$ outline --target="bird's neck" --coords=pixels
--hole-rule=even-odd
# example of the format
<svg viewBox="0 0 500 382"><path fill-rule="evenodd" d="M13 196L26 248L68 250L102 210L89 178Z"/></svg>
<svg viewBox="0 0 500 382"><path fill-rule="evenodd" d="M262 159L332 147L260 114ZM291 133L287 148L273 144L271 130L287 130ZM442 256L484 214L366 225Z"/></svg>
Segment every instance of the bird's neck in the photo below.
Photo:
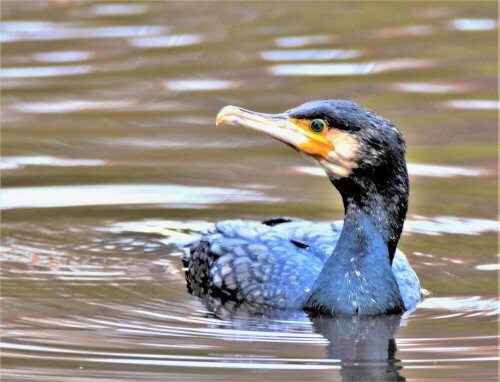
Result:
<svg viewBox="0 0 500 382"><path fill-rule="evenodd" d="M339 191L343 200L345 213L343 235L346 241L358 237L363 244L363 237L370 238L377 238L383 241L384 253L387 253L389 264L391 264L398 243L400 238L408 206L409 183L406 171L392 176L377 177L375 181L361 177L352 177L331 181ZM356 240L352 243L356 245Z"/></svg>
<svg viewBox="0 0 500 382"><path fill-rule="evenodd" d="M390 182L375 183L371 181L353 177L331 181L342 195L345 209L344 225L335 249L325 265L313 288L308 304L315 309L327 313L364 314L399 313L405 310L399 289L391 267L392 260L400 237L408 203L408 186L407 177L403 176Z"/></svg>

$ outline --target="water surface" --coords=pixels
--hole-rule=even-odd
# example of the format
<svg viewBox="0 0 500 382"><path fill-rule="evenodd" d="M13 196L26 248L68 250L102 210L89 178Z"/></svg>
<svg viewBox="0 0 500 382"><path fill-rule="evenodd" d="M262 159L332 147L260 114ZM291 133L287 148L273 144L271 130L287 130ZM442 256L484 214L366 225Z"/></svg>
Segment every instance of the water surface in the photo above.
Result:
<svg viewBox="0 0 500 382"><path fill-rule="evenodd" d="M338 381L342 380L491 381L498 380L498 258L497 237L498 7L497 2L212 2L190 3L178 2L2 1L1 39L2 43L2 240L1 251L2 311L2 379L7 380L207 380ZM207 304L187 294L178 247L220 219L258 220L283 215L321 221L342 219L342 201L325 177L288 148L246 129L213 127L215 115L222 106L233 104L268 113L279 112L313 99L349 99L375 110L398 125L407 139L411 189L410 209L400 245L419 275L428 296L411 315L367 319L317 318L298 312L262 317Z"/></svg>

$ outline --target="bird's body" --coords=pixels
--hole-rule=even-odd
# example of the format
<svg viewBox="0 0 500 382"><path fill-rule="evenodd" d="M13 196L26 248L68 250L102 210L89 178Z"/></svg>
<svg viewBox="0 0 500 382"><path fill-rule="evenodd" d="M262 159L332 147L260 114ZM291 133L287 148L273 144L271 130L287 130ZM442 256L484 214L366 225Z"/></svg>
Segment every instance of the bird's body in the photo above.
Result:
<svg viewBox="0 0 500 382"><path fill-rule="evenodd" d="M338 241L343 225L342 220L331 223L313 222L287 218L275 218L261 222L250 222L238 220L230 220L219 222L201 239L191 244L189 255L186 259L188 287L191 293L199 297L208 295L217 296L224 300L243 302L258 306L292 309L301 309L305 307L315 282ZM403 252L397 250L392 263L392 271L396 279L406 310L413 308L420 300L419 280ZM205 283L198 282L204 277L200 274L205 275ZM351 278L357 278L355 271Z"/></svg>
<svg viewBox="0 0 500 382"><path fill-rule="evenodd" d="M418 278L403 254L396 250L406 213L408 200L408 179L404 157L405 147L401 134L391 123L368 110L346 101L318 101L303 105L280 115L266 115L228 106L219 113L218 122L227 122L263 131L294 148L323 168L343 198L345 210L345 222L327 223L315 223L289 218L273 218L262 223L233 220L216 223L212 230L191 245L184 260L189 291L198 296L212 296L244 303L265 309L304 309L321 313L355 315L374 315L386 313L400 313L415 306L421 298Z"/></svg>

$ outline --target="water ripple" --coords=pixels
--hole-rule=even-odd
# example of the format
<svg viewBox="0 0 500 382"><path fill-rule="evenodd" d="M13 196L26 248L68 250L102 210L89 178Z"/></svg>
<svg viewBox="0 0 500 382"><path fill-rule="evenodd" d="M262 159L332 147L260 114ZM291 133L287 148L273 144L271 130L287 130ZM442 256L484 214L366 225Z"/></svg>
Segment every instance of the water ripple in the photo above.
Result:
<svg viewBox="0 0 500 382"><path fill-rule="evenodd" d="M274 40L276 45L280 47L300 47L309 45L324 44L328 43L332 41L332 36L326 35L311 35L309 36L293 36L277 38Z"/></svg>
<svg viewBox="0 0 500 382"><path fill-rule="evenodd" d="M339 76L362 75L374 74L394 71L415 69L428 68L435 64L430 60L401 59L399 60L376 61L370 62L350 63L340 64L342 63L320 64L288 64L276 65L269 68L270 72L275 75L284 76Z"/></svg>
<svg viewBox="0 0 500 382"><path fill-rule="evenodd" d="M494 30L498 28L498 24L497 20L491 19L467 19L457 19L452 21L451 24L452 28L462 31L479 31Z"/></svg>
<svg viewBox="0 0 500 382"><path fill-rule="evenodd" d="M90 166L101 166L107 164L107 161L92 159L73 159L59 158L47 156L32 156L28 157L4 157L0 158L0 170L11 170L24 168L26 166L44 166L67 167Z"/></svg>
<svg viewBox="0 0 500 382"><path fill-rule="evenodd" d="M164 86L167 90L176 91L212 91L229 89L238 87L241 83L239 81L219 80L183 80L165 81Z"/></svg>
<svg viewBox="0 0 500 382"><path fill-rule="evenodd" d="M455 109L466 109L475 110L473 109L482 110L500 110L500 101L494 100L451 100L446 103L445 106Z"/></svg>
<svg viewBox="0 0 500 382"><path fill-rule="evenodd" d="M164 48L193 45L201 43L204 39L203 36L196 34L183 34L181 35L171 35L163 36L145 37L135 38L130 40L130 44L133 46L143 48Z"/></svg>
<svg viewBox="0 0 500 382"><path fill-rule="evenodd" d="M34 59L39 62L52 62L56 63L65 62L78 62L90 60L95 55L91 52L87 51L55 51L51 52L45 52L37 53L33 54Z"/></svg>
<svg viewBox="0 0 500 382"><path fill-rule="evenodd" d="M209 187L195 187L176 185L139 184L119 184L115 185L94 185L33 187L13 188L4 188L2 192L1 209L30 208L70 207L83 206L114 205L143 205L152 204L181 205L185 208L189 208L189 206L256 201L278 201L274 198L268 197L257 191Z"/></svg>
<svg viewBox="0 0 500 382"><path fill-rule="evenodd" d="M388 38L412 36L424 36L432 34L435 30L434 28L428 25L411 25L407 26L390 28L384 28L378 29L373 32L373 36L377 38Z"/></svg>
<svg viewBox="0 0 500 382"><path fill-rule="evenodd" d="M440 311L450 311L454 313L447 313L443 315L436 315L431 318L435 319L441 319L462 316L469 316L473 317L478 315L485 316L492 316L500 314L499 302L497 298L487 298L479 296L474 296L470 297L432 297L424 299L418 306L418 309L432 309Z"/></svg>
<svg viewBox="0 0 500 382"><path fill-rule="evenodd" d="M498 221L494 220L455 217L451 216L444 216L430 217L414 215L405 221L404 227L405 233L416 233L426 235L437 236L445 234L478 235L489 232L498 232L499 226Z"/></svg>
<svg viewBox="0 0 500 382"><path fill-rule="evenodd" d="M125 100L111 100L107 101L103 100L82 100L75 99L71 100L65 100L50 102L31 102L19 103L14 106L17 110L26 113L43 113L52 114L67 113L98 110L130 110L131 107L136 105L137 101L124 99Z"/></svg>
<svg viewBox="0 0 500 382"><path fill-rule="evenodd" d="M337 60L357 58L361 56L362 51L358 50L332 49L325 49L321 50L277 50L260 52L261 58L267 61L312 61L333 60Z"/></svg>
<svg viewBox="0 0 500 382"><path fill-rule="evenodd" d="M444 93L463 92L470 89L470 86L454 83L436 83L414 82L399 82L401 83L396 83L389 86L392 89L405 92L414 93L427 93L431 94L435 93L438 94Z"/></svg>
<svg viewBox="0 0 500 382"><path fill-rule="evenodd" d="M145 4L130 4L125 3L121 4L100 4L93 6L92 13L98 16L135 16L139 14L143 14L147 12L149 7Z"/></svg>
<svg viewBox="0 0 500 382"><path fill-rule="evenodd" d="M421 164L409 163L407 166L409 174L412 176L433 177L439 177L444 178L462 176L471 177L480 176L484 176L490 173L486 170L478 168L469 168L454 166L447 166L437 165Z"/></svg>
<svg viewBox="0 0 500 382"><path fill-rule="evenodd" d="M92 27L85 27L76 23L62 23L9 21L0 23L0 27L2 31L0 38L2 42L32 41L75 39L79 40L84 36L86 39L91 38L116 38L146 36L160 34L166 32L168 28L161 26L140 25L122 26Z"/></svg>
<svg viewBox="0 0 500 382"><path fill-rule="evenodd" d="M90 72L93 66L89 65L76 65L74 66L59 66L29 67L7 68L0 69L0 76L5 79L6 78L28 78L47 77L66 76L86 74Z"/></svg>
<svg viewBox="0 0 500 382"><path fill-rule="evenodd" d="M498 264L481 264L476 266L475 269L485 271L500 271L500 264L496 263Z"/></svg>
<svg viewBox="0 0 500 382"><path fill-rule="evenodd" d="M180 248L181 248L190 243L198 237L200 233L204 232L213 226L213 223L202 221L196 221L192 220L188 221L162 220L155 220L132 221L115 223L103 230L118 233L128 232L131 233L136 233L157 234L165 237L166 238L159 241L165 244L172 244Z"/></svg>
<svg viewBox="0 0 500 382"><path fill-rule="evenodd" d="M41 359L53 359L53 356L44 355L44 353L60 353L57 357L59 360L114 364L145 365L177 367L193 367L235 369L261 369L284 370L317 370L338 369L340 366L333 364L338 363L332 360L312 359L286 359L280 358L264 359L260 357L248 357L237 359L240 357L226 357L180 356L172 355L132 353L119 353L115 352L111 353L95 351L94 352L54 347L18 344L5 342L2 345L4 356L6 352L11 356L23 357L17 352L22 351L30 354L30 357ZM60 354L79 354L83 357L71 357ZM13 350L15 353L8 352Z"/></svg>
<svg viewBox="0 0 500 382"><path fill-rule="evenodd" d="M0 23L0 27L3 33L4 32L12 33L16 32L31 33L36 33L41 32L48 29L52 29L54 27L54 23L50 22L34 21L17 21L4 21Z"/></svg>

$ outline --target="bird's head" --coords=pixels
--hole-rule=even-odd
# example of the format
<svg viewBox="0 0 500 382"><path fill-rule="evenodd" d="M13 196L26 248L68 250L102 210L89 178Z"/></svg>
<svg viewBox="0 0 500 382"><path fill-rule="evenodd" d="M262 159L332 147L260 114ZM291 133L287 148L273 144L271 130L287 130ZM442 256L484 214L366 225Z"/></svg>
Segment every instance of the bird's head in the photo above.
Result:
<svg viewBox="0 0 500 382"><path fill-rule="evenodd" d="M392 177L387 173L393 167L403 167L406 173L405 158L405 144L402 135L393 124L371 111L349 101L330 100L328 101L312 101L280 114L263 114L232 106L225 106L217 115L216 124L227 123L245 127L262 132L290 146L324 169L332 181L350 177L362 177L385 176Z"/></svg>

